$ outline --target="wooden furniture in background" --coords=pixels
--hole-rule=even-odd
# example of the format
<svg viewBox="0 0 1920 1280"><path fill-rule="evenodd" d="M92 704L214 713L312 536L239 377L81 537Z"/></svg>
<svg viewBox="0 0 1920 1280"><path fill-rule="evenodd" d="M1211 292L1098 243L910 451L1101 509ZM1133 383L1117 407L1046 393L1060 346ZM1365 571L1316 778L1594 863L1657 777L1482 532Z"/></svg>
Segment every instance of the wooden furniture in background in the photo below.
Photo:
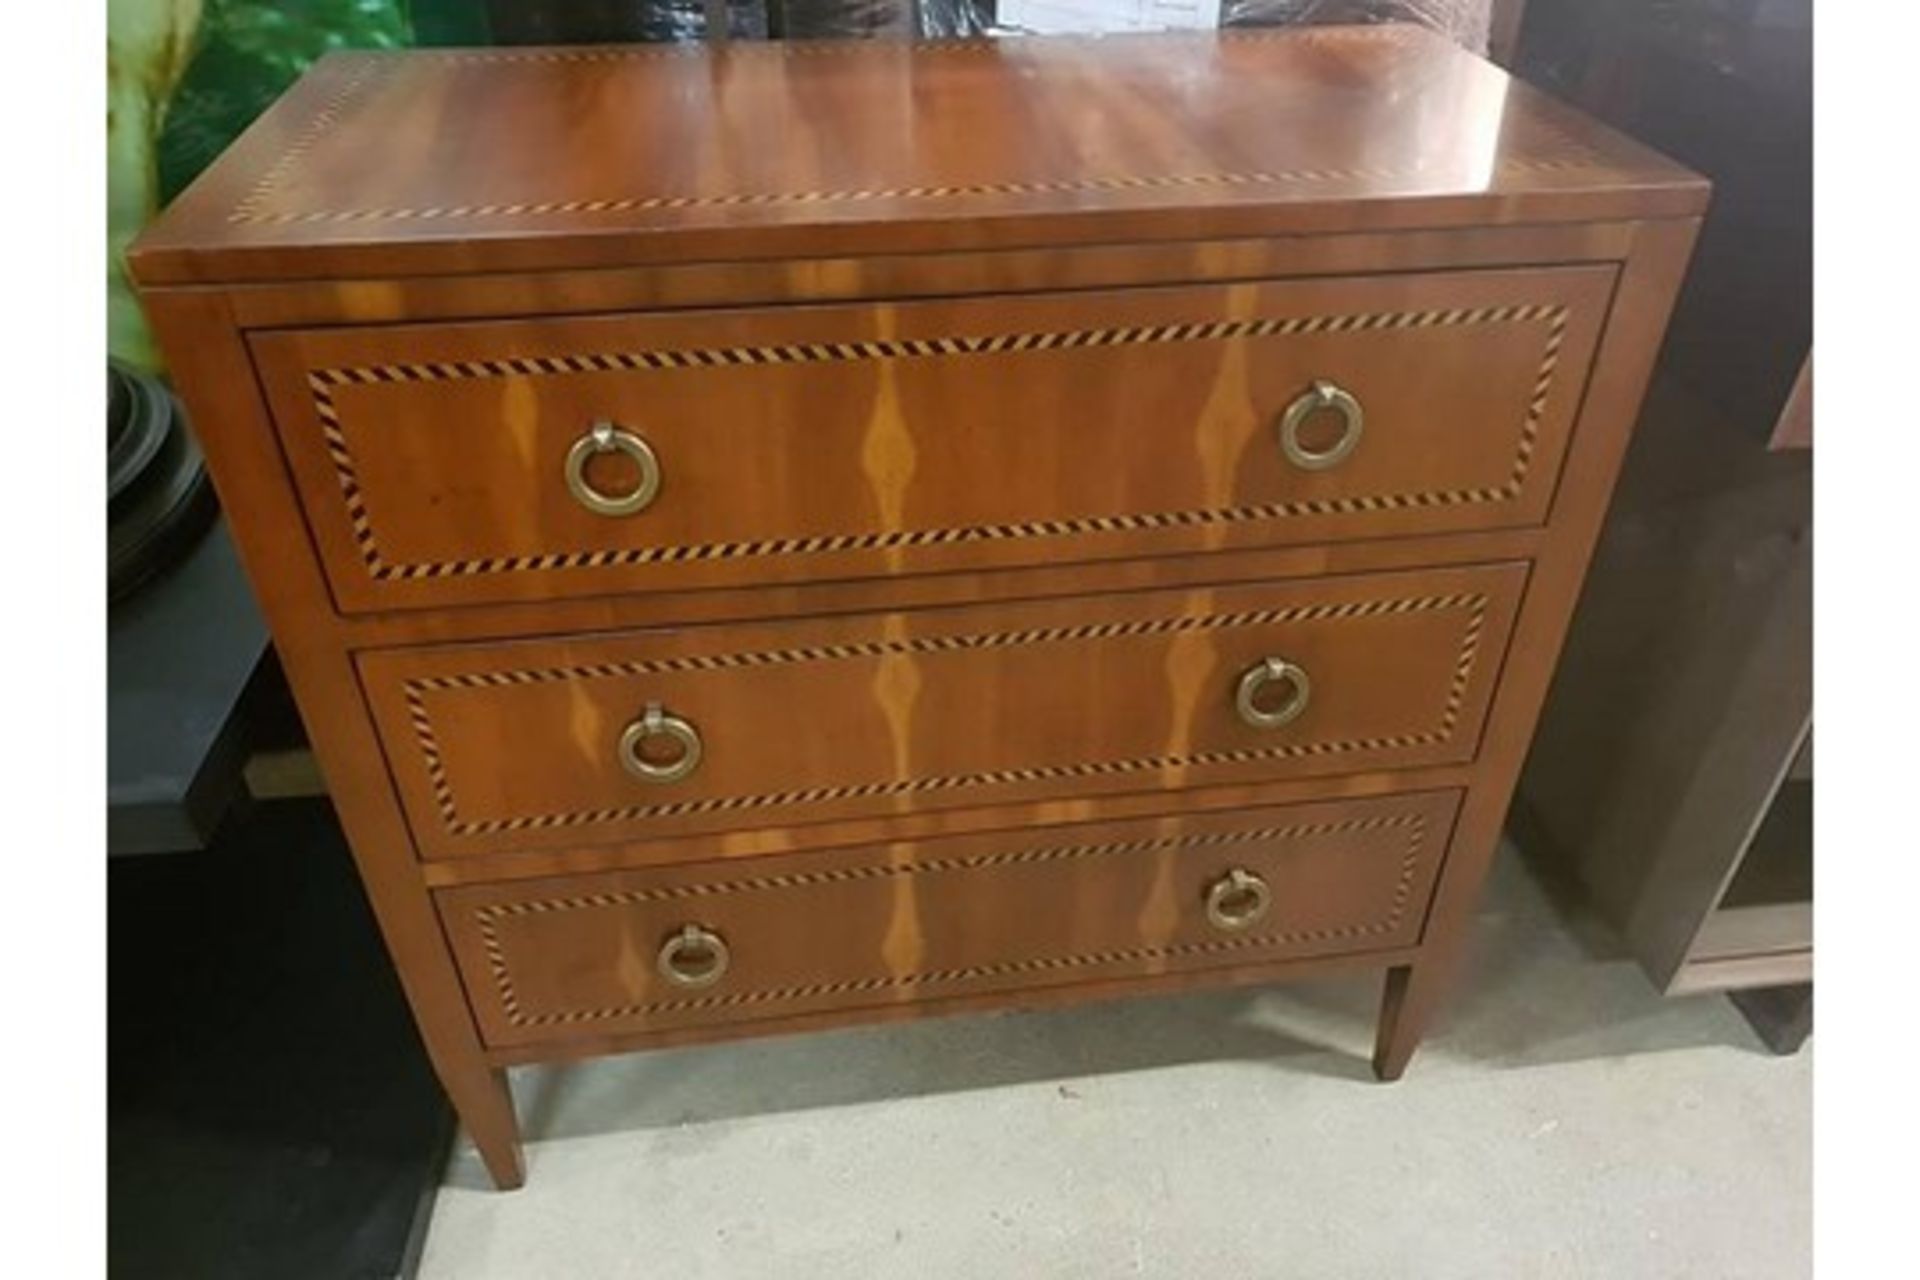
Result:
<svg viewBox="0 0 1920 1280"><path fill-rule="evenodd" d="M1519 39L1524 23L1528 0L1492 0L1489 24L1487 57L1502 67L1511 67L1519 46Z"/></svg>
<svg viewBox="0 0 1920 1280"><path fill-rule="evenodd" d="M1813 444L1813 359L1810 349L1801 366L1775 424L1767 445L1772 450L1811 449Z"/></svg>
<svg viewBox="0 0 1920 1280"><path fill-rule="evenodd" d="M1569 870L1661 989L1673 994L1804 983L1812 974L1811 779L1795 779L1791 764L1811 738L1811 496L1809 455L1770 452L1675 380L1657 381L1522 781L1515 828L1523 844L1543 860Z"/></svg>
<svg viewBox="0 0 1920 1280"><path fill-rule="evenodd" d="M1811 4L1804 0L1756 5L1656 5L1643 0L1533 0L1519 65L1617 125L1655 142L1713 177L1717 195L1617 494L1519 792L1515 826L1529 852L1581 886L1662 991L1776 991L1737 1001L1773 1047L1794 1049L1810 1027L1812 959L1812 709Z"/></svg>
<svg viewBox="0 0 1920 1280"><path fill-rule="evenodd" d="M1707 194L1701 180L1416 27L1170 37L332 55L142 236L131 260L205 447L427 1045L467 1128L502 1186L523 1177L504 1065L729 1036L1369 968L1387 975L1375 1070L1400 1074L1449 980Z"/></svg>

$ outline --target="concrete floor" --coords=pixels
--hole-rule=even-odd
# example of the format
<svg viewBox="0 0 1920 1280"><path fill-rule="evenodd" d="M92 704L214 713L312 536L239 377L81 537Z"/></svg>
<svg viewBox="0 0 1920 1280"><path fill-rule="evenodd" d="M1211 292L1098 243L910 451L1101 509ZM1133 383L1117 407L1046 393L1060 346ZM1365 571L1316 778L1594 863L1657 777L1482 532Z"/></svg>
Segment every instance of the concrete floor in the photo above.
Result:
<svg viewBox="0 0 1920 1280"><path fill-rule="evenodd" d="M515 1073L515 1089L529 1138L527 1189L496 1195L463 1142L438 1201L419 1274L426 1280L821 1277L1337 1277L1341 1280L1632 1277L1768 1280L1811 1273L1811 1046L1789 1060L1769 1056L1725 999L1664 1000L1586 924L1565 922L1509 849L1503 853L1478 926L1475 973L1399 1085L1375 1085L1367 1069L1377 978L1106 1004L1055 1013L977 1017L652 1054Z"/></svg>

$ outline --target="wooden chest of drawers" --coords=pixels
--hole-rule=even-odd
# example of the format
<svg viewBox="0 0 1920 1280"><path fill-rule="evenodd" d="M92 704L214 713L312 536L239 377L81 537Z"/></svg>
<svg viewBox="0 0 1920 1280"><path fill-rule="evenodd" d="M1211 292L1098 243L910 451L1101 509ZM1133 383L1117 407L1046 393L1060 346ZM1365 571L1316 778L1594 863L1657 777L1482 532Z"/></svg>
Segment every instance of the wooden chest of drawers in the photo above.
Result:
<svg viewBox="0 0 1920 1280"><path fill-rule="evenodd" d="M136 243L130 259L209 460L432 1058L497 1181L523 1177L505 1065L696 1039L1361 968L1387 975L1376 1070L1400 1073L1450 977L1707 193L1700 180L1414 27L1182 37L346 54L326 58Z"/></svg>

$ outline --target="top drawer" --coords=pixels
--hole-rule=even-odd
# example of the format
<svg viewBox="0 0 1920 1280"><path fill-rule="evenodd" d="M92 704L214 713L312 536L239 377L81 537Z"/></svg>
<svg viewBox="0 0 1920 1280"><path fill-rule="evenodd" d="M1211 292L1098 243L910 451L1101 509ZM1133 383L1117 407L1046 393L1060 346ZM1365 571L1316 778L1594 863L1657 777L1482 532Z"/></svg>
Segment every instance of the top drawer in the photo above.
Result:
<svg viewBox="0 0 1920 1280"><path fill-rule="evenodd" d="M1544 521L1612 284L1612 267L1567 267L848 305L264 332L251 341L293 473L340 608L351 611L530 600L631 591L878 576L1538 524Z"/></svg>

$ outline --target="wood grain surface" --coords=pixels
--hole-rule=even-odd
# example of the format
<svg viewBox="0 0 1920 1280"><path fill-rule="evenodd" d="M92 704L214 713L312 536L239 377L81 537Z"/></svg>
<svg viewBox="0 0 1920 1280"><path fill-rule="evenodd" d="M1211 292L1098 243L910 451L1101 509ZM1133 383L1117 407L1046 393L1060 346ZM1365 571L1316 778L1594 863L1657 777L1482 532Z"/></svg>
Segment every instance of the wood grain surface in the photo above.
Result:
<svg viewBox="0 0 1920 1280"><path fill-rule="evenodd" d="M1544 521L1614 274L1597 268L1377 277L896 304L271 333L254 338L256 357L341 607L356 610L886 575L1538 524ZM643 510L609 517L580 502L566 484L568 453L600 421L642 438L658 457L659 493ZM1360 405L1359 445L1336 465L1316 471L1286 457L1276 436L1286 409L1324 380ZM633 463L610 454L595 487L617 495L637 486ZM1344 425L1325 409L1300 430L1309 445L1337 438Z"/></svg>
<svg viewBox="0 0 1920 1280"><path fill-rule="evenodd" d="M535 269L832 252L919 252L1042 244L1693 215L1704 205L1704 183L1653 152L1582 117L1418 25L949 42L839 41L729 44L713 51L642 47L348 53L325 58L134 244L131 261L144 283Z"/></svg>
<svg viewBox="0 0 1920 1280"><path fill-rule="evenodd" d="M1280 779L1471 760L1526 574L1512 565L877 615L450 648L409 648L361 655L368 696L423 856L450 857L1013 801ZM618 742L650 702L694 726L704 750L690 776L664 784L631 776L618 757ZM1300 666L1311 683L1304 712L1278 728L1250 728L1234 707L1240 677L1269 656Z"/></svg>
<svg viewBox="0 0 1920 1280"><path fill-rule="evenodd" d="M346 54L325 59L145 234L130 255L436 1070L500 1186L525 1176L503 1065L698 1040L1375 968L1386 975L1374 1069L1397 1077L1443 1002L1706 201L1704 182L1423 31L1389 27L1091 40ZM564 454L597 419L644 436L663 464L655 505L617 520L580 512L564 485ZM1275 450L1274 419L1317 378L1335 380L1365 405L1360 446L1335 468L1305 472ZM618 762L620 736L654 702L695 726L704 754L683 781L644 783ZM1239 675L1269 656L1300 663L1313 688L1299 719L1260 731L1233 710ZM723 937L734 967L693 1006L657 987L659 946L691 925ZM1273 890L1268 930L1224 950L1199 898L1236 866Z"/></svg>
<svg viewBox="0 0 1920 1280"><path fill-rule="evenodd" d="M1164 817L849 849L733 865L694 864L656 870L443 891L438 900L488 1043L495 1046L753 1020L941 997L1179 972L1320 954L1401 947L1419 940L1426 901L1457 804L1456 793L1438 792L1384 799ZM658 953L689 924L724 940L728 968L708 986L688 989L662 976ZM1270 898L1264 914L1237 930L1214 925L1206 909L1207 890L1235 870L1257 878Z"/></svg>

